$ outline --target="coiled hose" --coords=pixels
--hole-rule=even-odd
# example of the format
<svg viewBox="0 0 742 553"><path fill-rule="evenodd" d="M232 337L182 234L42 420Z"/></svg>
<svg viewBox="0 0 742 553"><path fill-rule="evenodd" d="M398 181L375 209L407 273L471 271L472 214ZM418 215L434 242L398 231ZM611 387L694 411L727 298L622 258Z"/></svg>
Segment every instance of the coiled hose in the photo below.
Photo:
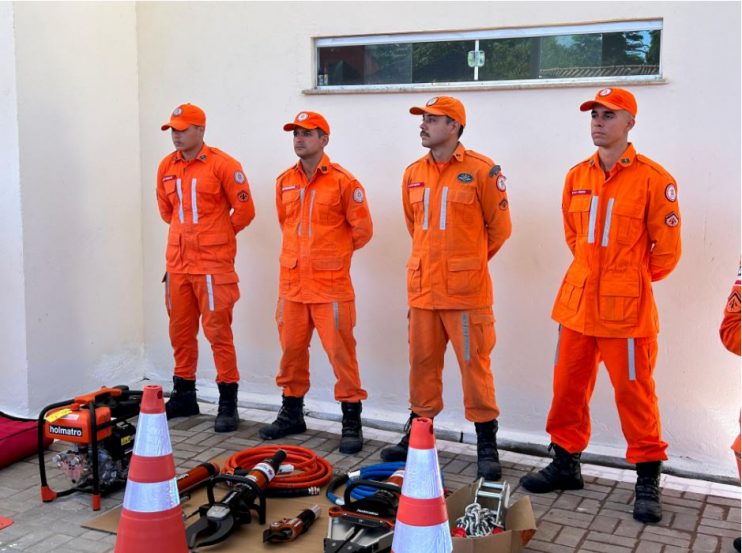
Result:
<svg viewBox="0 0 742 553"><path fill-rule="evenodd" d="M266 495L272 497L294 497L312 495L319 495L321 487L328 483L332 475L332 466L328 461L317 455L310 449L299 446L285 445L251 447L236 453L227 459L221 473L232 475L246 473L257 464L275 454L278 449L286 451L286 458L283 465L293 465L293 471L286 473L278 472L269 485L266 491Z"/></svg>
<svg viewBox="0 0 742 553"><path fill-rule="evenodd" d="M340 486L356 480L372 480L382 482L391 476L396 470L404 468L405 462L390 462L365 466L358 470L336 476L328 487L326 494L327 499L336 505L343 506L345 500L334 493ZM351 497L356 500L371 496L379 490L371 486L364 485L360 485L351 490Z"/></svg>

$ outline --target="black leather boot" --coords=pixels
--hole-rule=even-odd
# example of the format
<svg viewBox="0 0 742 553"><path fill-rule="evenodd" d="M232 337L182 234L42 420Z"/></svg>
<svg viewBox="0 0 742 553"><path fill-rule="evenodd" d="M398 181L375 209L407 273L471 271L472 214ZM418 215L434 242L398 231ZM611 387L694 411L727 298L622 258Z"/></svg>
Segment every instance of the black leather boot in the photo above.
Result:
<svg viewBox="0 0 742 553"><path fill-rule="evenodd" d="M363 445L363 439L361 417L362 405L360 401L355 403L345 402L341 402L341 407L343 416L342 421L342 430L339 451L345 454L351 454L356 453L362 449Z"/></svg>
<svg viewBox="0 0 742 553"><path fill-rule="evenodd" d="M527 490L533 493L545 493L557 490L575 490L584 488L584 482L581 475L580 462L581 453L570 453L556 444L550 444L549 449L554 449L554 460L542 470L525 475L520 480L520 484Z"/></svg>
<svg viewBox="0 0 742 553"><path fill-rule="evenodd" d="M498 422L495 420L481 423L475 423L477 439L477 455L478 477L484 477L485 480L492 481L500 480L502 475L502 471L497 450L496 435L498 428Z"/></svg>
<svg viewBox="0 0 742 553"><path fill-rule="evenodd" d="M635 489L635 495L633 515L634 519L646 523L655 523L660 521L662 517L662 509L659 482L661 467L661 461L639 463L636 464L637 478Z"/></svg>
<svg viewBox="0 0 742 553"><path fill-rule="evenodd" d="M303 415L303 397L297 397L283 396L282 406L275 421L269 425L264 426L260 428L259 434L263 440L270 440L280 438L292 434L298 434L306 431L306 426Z"/></svg>
<svg viewBox="0 0 742 553"><path fill-rule="evenodd" d="M175 376L173 378L174 386L169 398L165 405L167 419L197 415L200 413L199 407L197 402L195 380L188 380Z"/></svg>
<svg viewBox="0 0 742 553"><path fill-rule="evenodd" d="M237 430L240 421L238 413L237 404L238 383L217 383L220 393L218 411L215 421L214 428L215 432L231 432Z"/></svg>
<svg viewBox="0 0 742 553"><path fill-rule="evenodd" d="M742 539L738 537L734 540L733 545L736 551L739 552L741 551L741 545Z"/></svg>
<svg viewBox="0 0 742 553"><path fill-rule="evenodd" d="M404 427L404 435L398 444L382 449L380 455L383 461L387 462L406 461L409 444L412 421L420 416L413 412L412 411Z"/></svg>

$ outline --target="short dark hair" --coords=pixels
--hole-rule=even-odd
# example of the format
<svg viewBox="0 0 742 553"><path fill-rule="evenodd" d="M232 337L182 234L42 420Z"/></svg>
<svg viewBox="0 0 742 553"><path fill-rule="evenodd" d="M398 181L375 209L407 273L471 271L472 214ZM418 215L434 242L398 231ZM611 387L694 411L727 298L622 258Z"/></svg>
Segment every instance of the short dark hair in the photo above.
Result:
<svg viewBox="0 0 742 553"><path fill-rule="evenodd" d="M316 129L318 133L318 137L321 138L324 136L327 136L328 133L327 133L323 130L321 128L317 127Z"/></svg>
<svg viewBox="0 0 742 553"><path fill-rule="evenodd" d="M462 135L464 130L464 126L462 125L461 124L458 133L458 134L459 139ZM450 123L450 122L454 122L455 120L449 116L446 116L447 121Z"/></svg>

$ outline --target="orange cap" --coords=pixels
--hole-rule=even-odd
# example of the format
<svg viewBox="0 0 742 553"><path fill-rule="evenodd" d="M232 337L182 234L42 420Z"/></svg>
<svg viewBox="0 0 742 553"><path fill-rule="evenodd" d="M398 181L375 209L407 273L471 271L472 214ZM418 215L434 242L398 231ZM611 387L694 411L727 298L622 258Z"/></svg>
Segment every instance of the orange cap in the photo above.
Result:
<svg viewBox="0 0 742 553"><path fill-rule="evenodd" d="M594 100L590 100L582 103L580 107L580 111L589 111L597 104L601 105L613 110L625 110L635 117L637 112L637 105L636 100L633 94L627 90L620 88L603 88L597 92Z"/></svg>
<svg viewBox="0 0 742 553"><path fill-rule="evenodd" d="M173 110L168 123L161 126L161 130L167 130L171 128L182 132L192 125L201 126L205 126L206 118L204 111L197 106L189 103L180 105Z"/></svg>
<svg viewBox="0 0 742 553"><path fill-rule="evenodd" d="M329 135L330 131L329 125L325 118L320 114L315 112L304 111L297 114L293 122L287 123L283 126L284 131L292 131L297 127L311 130L312 129L319 128Z"/></svg>
<svg viewBox="0 0 742 553"><path fill-rule="evenodd" d="M466 126L466 118L465 109L461 101L453 97L447 96L440 96L429 99L425 106L409 108L410 113L416 115L421 115L427 113L433 115L444 115L449 117L460 123L462 126Z"/></svg>

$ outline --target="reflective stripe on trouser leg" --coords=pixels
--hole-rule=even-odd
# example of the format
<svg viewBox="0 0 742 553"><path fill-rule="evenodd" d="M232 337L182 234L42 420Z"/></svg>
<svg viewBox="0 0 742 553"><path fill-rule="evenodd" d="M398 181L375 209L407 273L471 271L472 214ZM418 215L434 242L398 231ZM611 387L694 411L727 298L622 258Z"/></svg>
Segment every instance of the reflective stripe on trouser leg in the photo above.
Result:
<svg viewBox="0 0 742 553"><path fill-rule="evenodd" d="M588 244L593 244L595 241L595 230L599 196L592 196L591 199L589 216L588 231L588 235L587 240Z"/></svg>
<svg viewBox="0 0 742 553"><path fill-rule="evenodd" d="M285 302L284 298L279 298L278 308L278 312L277 321L279 325L283 323L283 319L284 307Z"/></svg>
<svg viewBox="0 0 742 553"><path fill-rule="evenodd" d="M179 222L184 223L183 197L182 188L182 182L179 177L176 181L176 188L177 194L179 201L179 212L178 210L179 218Z"/></svg>
<svg viewBox="0 0 742 553"><path fill-rule="evenodd" d="M214 293L213 286L212 275L206 275L206 282L208 298L208 305L210 311L214 311L215 306L214 301Z"/></svg>
<svg viewBox="0 0 742 553"><path fill-rule="evenodd" d="M471 359L470 333L469 320L469 314L466 312L462 312L462 327L463 345L464 349L463 351L464 361L468 363Z"/></svg>
<svg viewBox="0 0 742 553"><path fill-rule="evenodd" d="M445 230L446 228L447 207L447 203L448 187L443 187L442 192L441 202L440 221L440 225L439 223L440 230Z"/></svg>
<svg viewBox="0 0 742 553"><path fill-rule="evenodd" d="M601 246L604 247L608 246L610 227L611 227L612 211L614 203L614 198L610 198L608 204L607 208L602 241Z"/></svg>
<svg viewBox="0 0 742 553"><path fill-rule="evenodd" d="M559 355L559 349L561 338L561 334L562 328L561 324L559 325L558 326L558 335L553 365L556 365L558 361Z"/></svg>
<svg viewBox="0 0 742 553"><path fill-rule="evenodd" d="M334 396L337 401L355 402L367 399L367 392L362 388L359 372L356 351L356 343L353 333L354 303L352 300L344 302L309 304L311 317L336 378L334 389Z"/></svg>
<svg viewBox="0 0 742 553"><path fill-rule="evenodd" d="M172 309L172 302L170 288L170 274L166 272L165 277L166 298L168 310L169 313Z"/></svg>
<svg viewBox="0 0 742 553"><path fill-rule="evenodd" d="M424 209L423 226L422 225L423 230L428 230L429 222L429 212L430 192L430 188L425 188L424 192L423 205Z"/></svg>
<svg viewBox="0 0 742 553"><path fill-rule="evenodd" d="M636 369L635 346L635 342L634 338L627 338L628 360L628 377L630 381L636 381Z"/></svg>
<svg viewBox="0 0 742 553"><path fill-rule="evenodd" d="M197 179L193 178L191 182L191 193L192 213L193 223L196 224L198 223L197 195Z"/></svg>

